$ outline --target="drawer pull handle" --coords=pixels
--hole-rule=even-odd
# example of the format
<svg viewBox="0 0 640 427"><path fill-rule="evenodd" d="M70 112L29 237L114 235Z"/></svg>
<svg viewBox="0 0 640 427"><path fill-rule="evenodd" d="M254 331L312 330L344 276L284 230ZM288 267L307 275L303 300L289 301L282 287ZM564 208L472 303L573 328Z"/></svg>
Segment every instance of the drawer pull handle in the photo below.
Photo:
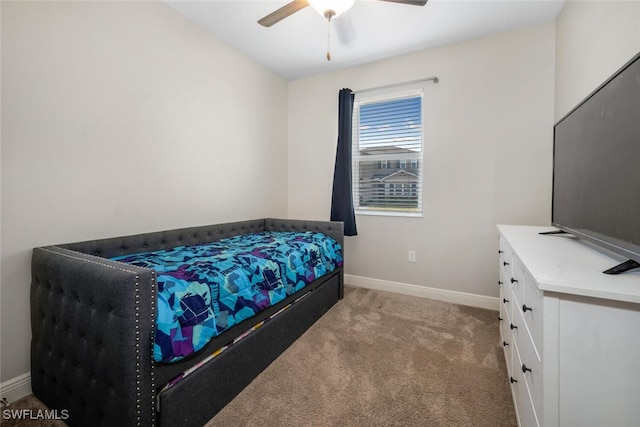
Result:
<svg viewBox="0 0 640 427"><path fill-rule="evenodd" d="M501 250L498 250L498 254L500 254L505 253Z"/></svg>
<svg viewBox="0 0 640 427"><path fill-rule="evenodd" d="M513 278L510 279L510 280L512 284L514 283L518 283L518 280Z"/></svg>
<svg viewBox="0 0 640 427"><path fill-rule="evenodd" d="M522 308L524 313L526 313L528 311L533 311L531 307L529 307L524 304L523 304Z"/></svg>
<svg viewBox="0 0 640 427"><path fill-rule="evenodd" d="M500 281L498 282L499 286L502 285L504 284L502 283L504 282Z"/></svg>
<svg viewBox="0 0 640 427"><path fill-rule="evenodd" d="M499 317L499 321L502 321L504 319L501 317Z"/></svg>
<svg viewBox="0 0 640 427"><path fill-rule="evenodd" d="M505 341L503 341L503 346L506 346L504 347L508 346L510 346L508 345L510 344Z"/></svg>
<svg viewBox="0 0 640 427"><path fill-rule="evenodd" d="M506 266L511 265L509 263L505 261L504 263L503 261L503 266Z"/></svg>
<svg viewBox="0 0 640 427"><path fill-rule="evenodd" d="M525 373L528 371L528 372L532 372L532 370L525 365L524 363L522 366L522 372Z"/></svg>
<svg viewBox="0 0 640 427"><path fill-rule="evenodd" d="M510 301L505 298L503 298L503 303L507 303Z"/></svg>
<svg viewBox="0 0 640 427"><path fill-rule="evenodd" d="M510 329L513 330L513 329L517 329L517 325L516 327L515 325L511 323L510 325Z"/></svg>
<svg viewBox="0 0 640 427"><path fill-rule="evenodd" d="M510 377L510 381L513 385L513 383L516 383L519 382L512 377Z"/></svg>

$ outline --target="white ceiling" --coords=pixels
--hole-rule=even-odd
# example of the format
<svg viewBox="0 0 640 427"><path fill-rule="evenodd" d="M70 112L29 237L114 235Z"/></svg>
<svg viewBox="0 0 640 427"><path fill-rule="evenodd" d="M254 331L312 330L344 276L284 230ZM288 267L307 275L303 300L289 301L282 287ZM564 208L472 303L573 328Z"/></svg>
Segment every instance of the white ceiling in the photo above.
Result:
<svg viewBox="0 0 640 427"><path fill-rule="evenodd" d="M565 0L430 0L422 7L372 0L357 0L351 10L331 22L331 61L326 60L328 24L326 20L309 6L269 28L262 27L256 21L291 1L259 0L165 0L169 6L203 27L227 43L275 72L287 80L292 80L391 57L397 55L542 23L555 20Z"/></svg>

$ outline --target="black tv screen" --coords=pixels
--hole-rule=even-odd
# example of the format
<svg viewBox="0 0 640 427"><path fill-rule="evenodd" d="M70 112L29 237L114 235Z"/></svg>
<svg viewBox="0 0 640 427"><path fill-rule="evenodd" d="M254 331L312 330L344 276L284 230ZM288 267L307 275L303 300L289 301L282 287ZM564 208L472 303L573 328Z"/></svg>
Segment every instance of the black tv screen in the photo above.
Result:
<svg viewBox="0 0 640 427"><path fill-rule="evenodd" d="M552 225L631 260L640 262L640 52L557 123L554 128L554 137Z"/></svg>

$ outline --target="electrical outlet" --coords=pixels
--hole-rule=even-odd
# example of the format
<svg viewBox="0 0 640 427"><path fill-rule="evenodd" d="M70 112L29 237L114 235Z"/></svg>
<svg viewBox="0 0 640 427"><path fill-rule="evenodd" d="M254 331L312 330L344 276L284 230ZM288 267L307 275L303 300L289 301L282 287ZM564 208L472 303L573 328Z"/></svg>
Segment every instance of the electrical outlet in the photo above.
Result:
<svg viewBox="0 0 640 427"><path fill-rule="evenodd" d="M408 252L408 262L412 262L415 263L416 261L416 251L411 250L409 251Z"/></svg>

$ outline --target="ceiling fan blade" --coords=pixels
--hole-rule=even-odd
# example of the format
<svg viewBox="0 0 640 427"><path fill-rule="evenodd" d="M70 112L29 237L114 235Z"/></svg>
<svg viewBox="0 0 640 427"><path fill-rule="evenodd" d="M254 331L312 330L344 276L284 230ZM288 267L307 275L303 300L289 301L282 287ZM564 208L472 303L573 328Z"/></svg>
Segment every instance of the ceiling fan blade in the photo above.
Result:
<svg viewBox="0 0 640 427"><path fill-rule="evenodd" d="M378 0L381 1L400 3L410 5L418 6L422 6L426 5L427 1L428 0Z"/></svg>
<svg viewBox="0 0 640 427"><path fill-rule="evenodd" d="M295 0L291 2L273 12L257 21L261 25L265 27L269 27L279 22L285 18L304 8L308 6L308 0Z"/></svg>

